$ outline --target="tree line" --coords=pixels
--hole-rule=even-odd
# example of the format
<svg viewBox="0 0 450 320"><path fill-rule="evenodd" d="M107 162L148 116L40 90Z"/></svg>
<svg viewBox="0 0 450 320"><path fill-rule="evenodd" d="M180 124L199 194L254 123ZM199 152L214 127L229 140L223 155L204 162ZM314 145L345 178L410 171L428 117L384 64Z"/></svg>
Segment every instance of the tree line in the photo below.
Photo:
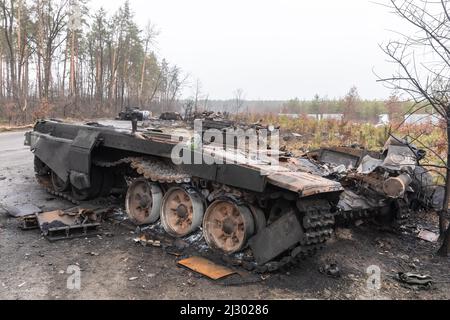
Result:
<svg viewBox="0 0 450 320"><path fill-rule="evenodd" d="M422 113L431 112L433 108L415 104L413 101L402 99L397 93L392 93L388 99L384 100L371 100L363 99L359 96L357 88L353 86L344 97L337 99L330 99L326 97L321 97L316 94L312 100L301 100L297 98L292 99L282 104L281 113L316 114L342 114L344 119L350 121L378 122L380 114L388 114L391 121L398 122L403 121L405 114L413 113L418 111Z"/></svg>
<svg viewBox="0 0 450 320"><path fill-rule="evenodd" d="M159 31L149 22L142 31L136 22L127 0L116 12L109 16L103 8L91 13L87 0L0 0L0 117L19 122L29 121L42 116L87 116L112 115L127 106L139 106L161 111L173 108L187 77L178 66L171 64L164 59L159 59L155 53L154 43Z"/></svg>

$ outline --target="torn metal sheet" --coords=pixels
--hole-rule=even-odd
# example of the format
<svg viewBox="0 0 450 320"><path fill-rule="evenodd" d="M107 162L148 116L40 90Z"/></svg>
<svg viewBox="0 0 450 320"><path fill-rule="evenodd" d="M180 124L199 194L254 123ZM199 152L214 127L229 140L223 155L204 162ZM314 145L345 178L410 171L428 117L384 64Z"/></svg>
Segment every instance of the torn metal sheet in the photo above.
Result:
<svg viewBox="0 0 450 320"><path fill-rule="evenodd" d="M382 165L385 167L395 169L401 169L409 167L413 170L417 164L417 160L416 156L412 150L408 146L404 145L390 145L388 148L388 152L384 160Z"/></svg>
<svg viewBox="0 0 450 320"><path fill-rule="evenodd" d="M340 183L327 179L303 172L280 171L275 173L270 173L267 178L268 182L276 186L290 190L299 193L299 195L304 197L320 193L333 192L339 192L343 190L343 189Z"/></svg>
<svg viewBox="0 0 450 320"><path fill-rule="evenodd" d="M192 270L208 277L214 280L217 280L232 274L237 273L229 268L215 263L202 257L194 256L189 258L178 261L178 264L186 267Z"/></svg>
<svg viewBox="0 0 450 320"><path fill-rule="evenodd" d="M368 155L366 155L361 161L360 165L358 167L357 172L363 174L367 174L373 172L377 167L381 165L383 161L379 159L376 159Z"/></svg>
<svg viewBox="0 0 450 320"><path fill-rule="evenodd" d="M419 238L426 241L430 242L434 242L438 241L440 235L433 232L426 230L421 230L418 235L418 239Z"/></svg>
<svg viewBox="0 0 450 320"><path fill-rule="evenodd" d="M2 206L8 213L10 215L17 218L20 217L28 216L33 214L42 212L42 210L36 206L32 204L24 204L22 205L13 206L7 205L2 205Z"/></svg>
<svg viewBox="0 0 450 320"><path fill-rule="evenodd" d="M325 163L331 164L336 166L343 165L347 168L354 168L357 166L359 159L359 155L353 154L360 149L350 148L341 147L342 151L335 150L331 148L327 149L322 149L320 155L320 159L319 157L320 162ZM334 148L337 149L339 148Z"/></svg>
<svg viewBox="0 0 450 320"><path fill-rule="evenodd" d="M340 195L340 200L338 204L338 208L343 211L362 210L367 210L377 206L376 202L362 195L356 194L350 190L346 190Z"/></svg>

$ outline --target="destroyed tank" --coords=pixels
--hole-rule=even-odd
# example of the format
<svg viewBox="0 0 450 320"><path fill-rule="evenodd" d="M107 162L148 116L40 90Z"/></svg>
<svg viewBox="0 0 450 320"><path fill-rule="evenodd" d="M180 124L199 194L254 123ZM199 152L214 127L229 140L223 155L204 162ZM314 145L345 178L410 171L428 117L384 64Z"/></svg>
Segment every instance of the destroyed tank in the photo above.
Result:
<svg viewBox="0 0 450 320"><path fill-rule="evenodd" d="M34 165L37 181L51 193L74 202L108 196L113 193L123 195L125 210L130 220L137 225L149 225L159 223L171 237L185 237L200 229L207 244L212 250L229 257L241 255L244 267L261 272L272 271L318 251L332 235L339 196L343 190L340 183L317 175L289 168L276 149L268 150L267 154L244 153L237 147L229 151L230 144L236 147L236 139L223 141L215 140L202 131L200 140L204 142L199 146L191 127L174 137L174 127L186 127L187 124L159 123L159 127L132 129L126 129L94 123L82 124L67 123L55 120L39 120L33 130L26 133L25 143L35 155ZM210 121L209 127L222 136L231 123ZM202 163L174 161L174 154L188 156L191 160L198 156L202 158ZM274 165L266 160L269 154L281 162ZM219 156L226 161L215 161Z"/></svg>

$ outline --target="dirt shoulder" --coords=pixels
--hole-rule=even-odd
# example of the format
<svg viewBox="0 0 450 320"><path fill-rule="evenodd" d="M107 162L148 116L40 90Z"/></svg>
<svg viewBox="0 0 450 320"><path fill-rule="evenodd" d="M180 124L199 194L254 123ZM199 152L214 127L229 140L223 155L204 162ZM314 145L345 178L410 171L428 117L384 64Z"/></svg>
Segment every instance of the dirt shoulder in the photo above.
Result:
<svg viewBox="0 0 450 320"><path fill-rule="evenodd" d="M14 126L0 125L0 133L4 132L19 131L20 131L33 128L33 124L27 124L29 125L18 126Z"/></svg>

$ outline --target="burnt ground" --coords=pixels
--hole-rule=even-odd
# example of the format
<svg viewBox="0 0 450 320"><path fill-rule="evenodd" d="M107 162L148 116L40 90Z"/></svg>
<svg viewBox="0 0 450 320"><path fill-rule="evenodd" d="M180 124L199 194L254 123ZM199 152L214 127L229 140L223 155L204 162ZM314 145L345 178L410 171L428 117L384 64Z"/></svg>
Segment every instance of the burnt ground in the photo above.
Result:
<svg viewBox="0 0 450 320"><path fill-rule="evenodd" d="M103 222L101 235L97 237L50 242L43 238L38 230L23 231L18 228L18 222L3 211L0 215L0 299L311 299L450 299L450 259L443 259L435 255L439 245L418 239L413 232L415 225L396 231L381 228L369 222L338 229L336 235L319 254L295 266L270 274L236 277L252 283L230 285L227 281L212 281L175 264L180 257L169 254L161 247L143 246L133 241L137 234L124 225L111 222ZM0 133L0 204L16 205L33 204L45 211L74 206L67 202L49 195L34 181L32 155L23 145L23 132ZM403 286L391 277L398 272L412 272L430 274L436 282L430 290ZM81 290L69 290L66 286L68 265L78 265L81 269ZM381 272L381 290L367 289L367 268L372 265L380 266ZM412 221L429 228L436 228L436 218L430 214L420 213ZM318 271L326 263L337 263L341 274L340 278L333 278Z"/></svg>

